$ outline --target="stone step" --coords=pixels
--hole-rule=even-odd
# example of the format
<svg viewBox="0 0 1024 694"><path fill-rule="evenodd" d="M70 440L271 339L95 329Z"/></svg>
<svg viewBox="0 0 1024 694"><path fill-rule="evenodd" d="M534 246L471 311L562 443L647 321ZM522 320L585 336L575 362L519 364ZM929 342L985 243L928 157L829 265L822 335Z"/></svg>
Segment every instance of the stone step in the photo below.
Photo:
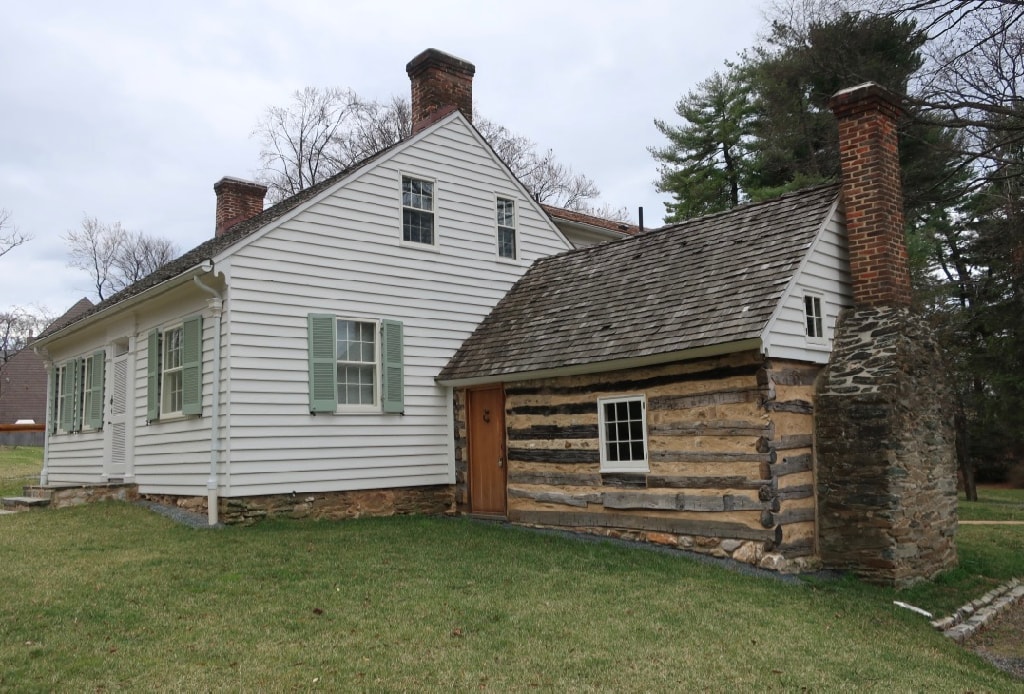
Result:
<svg viewBox="0 0 1024 694"><path fill-rule="evenodd" d="M34 508L44 508L50 504L50 498L39 498L27 496L22 496L18 497L4 497L0 502L3 508L9 510L28 510Z"/></svg>
<svg viewBox="0 0 1024 694"><path fill-rule="evenodd" d="M53 488L39 485L27 485L23 487L23 496L29 498L50 499L52 495L52 489Z"/></svg>

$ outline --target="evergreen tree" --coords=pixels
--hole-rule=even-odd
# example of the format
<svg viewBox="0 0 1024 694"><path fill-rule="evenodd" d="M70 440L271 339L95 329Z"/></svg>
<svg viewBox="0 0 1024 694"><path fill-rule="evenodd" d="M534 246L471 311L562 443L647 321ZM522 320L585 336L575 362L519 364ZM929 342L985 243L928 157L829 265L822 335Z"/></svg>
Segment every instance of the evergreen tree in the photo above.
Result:
<svg viewBox="0 0 1024 694"><path fill-rule="evenodd" d="M666 204L667 219L674 222L730 208L740 202L746 176L752 109L748 86L735 68L730 67L726 73L716 72L678 102L675 113L683 120L683 125L677 126L655 119L655 125L670 143L662 148L648 148L655 159L661 162L661 177L657 185L658 191L670 193L674 199Z"/></svg>

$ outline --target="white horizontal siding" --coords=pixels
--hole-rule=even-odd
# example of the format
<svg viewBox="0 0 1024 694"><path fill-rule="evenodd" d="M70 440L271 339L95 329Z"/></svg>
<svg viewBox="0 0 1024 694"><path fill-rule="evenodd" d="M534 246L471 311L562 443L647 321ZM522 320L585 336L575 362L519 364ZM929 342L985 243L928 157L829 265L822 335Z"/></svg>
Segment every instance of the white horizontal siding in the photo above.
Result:
<svg viewBox="0 0 1024 694"><path fill-rule="evenodd" d="M231 424L230 496L344 490L447 483L454 481L449 391L434 384L435 377L460 344L535 259L569 249L567 241L459 119L454 119L366 170L329 196L237 249L230 257ZM310 415L308 401L307 314L326 313L358 319L396 319L404 326L405 414L353 413ZM402 244L400 183L403 174L434 180L436 247ZM496 258L495 195L516 199L519 258L512 262Z"/></svg>
<svg viewBox="0 0 1024 694"><path fill-rule="evenodd" d="M836 321L841 310L853 304L847 248L843 221L840 213L836 212L824 226L813 244L808 256L784 296L779 310L769 325L766 341L766 353L772 357L822 363L827 363L831 351ZM806 334L804 297L808 294L821 297L825 341L810 340Z"/></svg>

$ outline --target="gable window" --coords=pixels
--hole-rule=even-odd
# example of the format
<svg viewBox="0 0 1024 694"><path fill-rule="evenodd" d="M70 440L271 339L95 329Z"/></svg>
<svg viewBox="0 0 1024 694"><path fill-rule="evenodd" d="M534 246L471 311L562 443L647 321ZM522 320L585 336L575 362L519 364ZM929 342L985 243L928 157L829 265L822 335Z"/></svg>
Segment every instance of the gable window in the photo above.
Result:
<svg viewBox="0 0 1024 694"><path fill-rule="evenodd" d="M648 471L646 416L646 401L643 395L605 398L598 398L600 458L602 472L625 472Z"/></svg>
<svg viewBox="0 0 1024 694"><path fill-rule="evenodd" d="M202 316L195 316L185 320L179 325L164 329L151 331L148 337L147 352L147 420L151 422L174 417L197 415L202 414Z"/></svg>
<svg viewBox="0 0 1024 694"><path fill-rule="evenodd" d="M433 182L406 176L402 176L402 185L403 241L431 245L435 245L434 220L434 186Z"/></svg>
<svg viewBox="0 0 1024 694"><path fill-rule="evenodd" d="M330 413L345 411L400 413L404 411L403 327L401 322L392 320L358 320L325 314L309 314L308 319L310 409L312 413Z"/></svg>
<svg viewBox="0 0 1024 694"><path fill-rule="evenodd" d="M498 254L500 258L516 259L516 247L515 203L512 199L497 197L497 236Z"/></svg>
<svg viewBox="0 0 1024 694"><path fill-rule="evenodd" d="M50 373L51 417L48 425L50 433L72 433L101 429L103 424L103 388L104 384L105 352L99 351L87 357L74 358L54 367Z"/></svg>
<svg viewBox="0 0 1024 694"><path fill-rule="evenodd" d="M823 318L821 301L820 297L811 295L805 295L804 299L805 317L805 334L809 338L822 341L825 337L823 327Z"/></svg>

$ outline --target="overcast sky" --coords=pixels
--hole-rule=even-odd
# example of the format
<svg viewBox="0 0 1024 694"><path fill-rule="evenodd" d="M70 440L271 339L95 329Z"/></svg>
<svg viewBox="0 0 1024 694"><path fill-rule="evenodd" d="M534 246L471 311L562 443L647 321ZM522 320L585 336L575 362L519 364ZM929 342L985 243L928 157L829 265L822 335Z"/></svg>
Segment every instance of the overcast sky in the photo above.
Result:
<svg viewBox="0 0 1024 694"><path fill-rule="evenodd" d="M213 235L215 181L225 175L254 179L260 143L249 135L268 105L286 105L292 92L308 85L350 87L365 98L384 99L410 91L404 65L424 48L438 48L475 64L474 101L481 114L555 151L559 160L594 179L601 191L601 202L631 210L644 206L647 227L661 223L664 198L653 189L658 167L645 148L664 143L652 119L672 119L676 100L754 41L762 20L759 0L634 0L418 2L367 0L179 0L175 2L37 2L6 3L0 26L0 204L31 241L0 258L0 310L37 303L59 314L84 295L95 299L88 275L67 267L63 234L80 225L84 215L175 240L183 252Z"/></svg>

